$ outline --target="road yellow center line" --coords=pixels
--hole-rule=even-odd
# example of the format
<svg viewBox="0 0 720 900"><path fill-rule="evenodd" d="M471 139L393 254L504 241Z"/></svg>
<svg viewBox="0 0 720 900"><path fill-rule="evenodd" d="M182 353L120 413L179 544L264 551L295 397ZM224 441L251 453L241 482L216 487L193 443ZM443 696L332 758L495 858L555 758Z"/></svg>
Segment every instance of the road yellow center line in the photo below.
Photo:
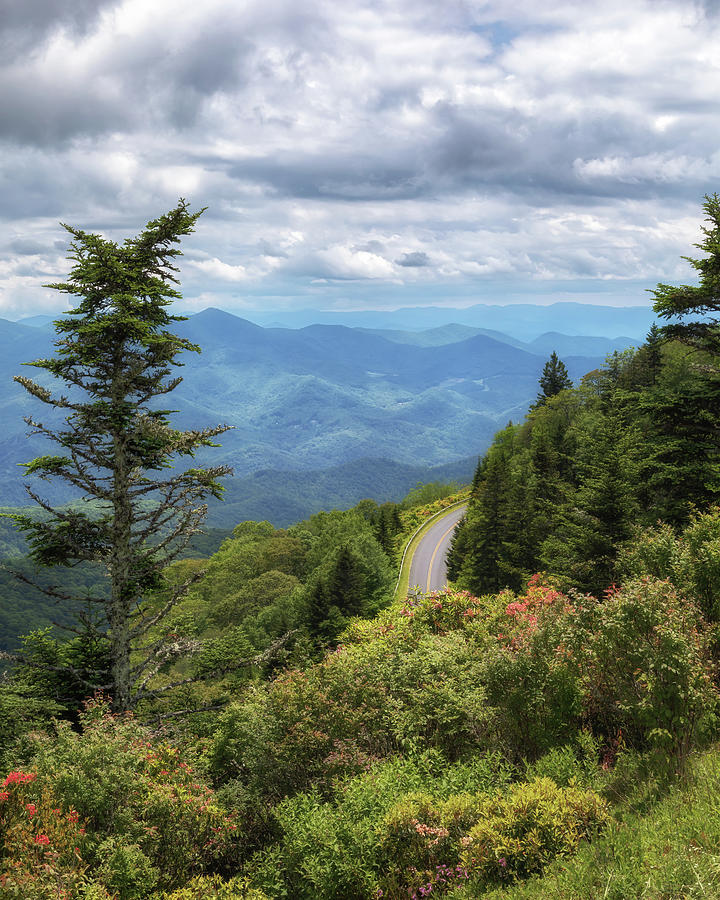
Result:
<svg viewBox="0 0 720 900"><path fill-rule="evenodd" d="M426 590L431 591L431 582L433 566L438 552L444 540L457 526L457 521L447 529L439 539L430 560L426 585Z"/></svg>

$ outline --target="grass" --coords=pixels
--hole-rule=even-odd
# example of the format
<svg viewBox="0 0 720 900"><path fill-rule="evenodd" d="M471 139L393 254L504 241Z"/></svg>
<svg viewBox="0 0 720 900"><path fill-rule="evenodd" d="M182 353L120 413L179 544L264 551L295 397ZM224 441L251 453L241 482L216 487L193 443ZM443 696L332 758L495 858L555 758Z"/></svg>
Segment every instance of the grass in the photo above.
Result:
<svg viewBox="0 0 720 900"><path fill-rule="evenodd" d="M526 882L494 889L482 894L483 900L629 900L669 900L673 898L720 898L720 751L717 747L695 757L685 778L666 789L649 781L641 782L630 797L615 809L615 822L593 844L583 846L574 858L556 860L543 874ZM477 890L459 889L448 895L455 900L470 900L478 897Z"/></svg>

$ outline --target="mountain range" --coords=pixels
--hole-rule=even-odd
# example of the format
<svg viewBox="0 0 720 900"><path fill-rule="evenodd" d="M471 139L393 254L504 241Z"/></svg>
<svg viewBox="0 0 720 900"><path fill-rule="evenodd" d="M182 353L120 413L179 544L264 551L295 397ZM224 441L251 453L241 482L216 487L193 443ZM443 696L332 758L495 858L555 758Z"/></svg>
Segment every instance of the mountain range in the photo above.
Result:
<svg viewBox="0 0 720 900"><path fill-rule="evenodd" d="M575 381L600 364L609 352L642 342L640 338L541 334L527 342L495 330L452 323L422 331L368 329L318 323L300 328L263 327L218 309L207 309L176 325L177 332L202 347L202 354L183 354L182 382L170 398L178 427L193 428L224 422L232 426L206 458L233 466L236 478L228 482L227 503L212 510L213 523L233 524L231 515L259 516L258 491L275 496L275 503L266 504L278 525L329 505L351 505L363 496L395 500L417 481L469 477L475 458L487 448L495 432L510 420L519 420L537 393L537 382L548 354L556 349ZM52 423L52 417L11 380L23 363L52 353L53 328L40 316L25 324L0 320L0 411L4 428L0 437L0 505L17 505L26 501L18 464L49 450L45 441L28 435L22 416L30 413Z"/></svg>

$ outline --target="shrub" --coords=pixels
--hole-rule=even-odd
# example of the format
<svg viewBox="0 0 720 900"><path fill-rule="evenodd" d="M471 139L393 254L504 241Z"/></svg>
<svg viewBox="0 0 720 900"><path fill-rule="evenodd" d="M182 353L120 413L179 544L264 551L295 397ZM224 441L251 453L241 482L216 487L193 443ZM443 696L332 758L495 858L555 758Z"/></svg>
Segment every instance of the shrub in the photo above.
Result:
<svg viewBox="0 0 720 900"><path fill-rule="evenodd" d="M174 887L215 865L230 851L237 826L218 805L211 792L174 746L150 740L147 732L130 717L112 717L102 700L90 702L81 717L82 734L76 733L65 723L59 723L55 742L41 745L34 760L38 788L50 792L57 807L80 818L87 830L83 857L121 899L146 895L152 887Z"/></svg>
<svg viewBox="0 0 720 900"><path fill-rule="evenodd" d="M280 831L280 843L258 855L253 862L254 880L268 895L319 900L374 898L380 888L386 895L407 897L408 884L421 884L427 864L426 844L432 840L438 808L442 807L455 843L450 852L457 858L459 837L465 824L460 815L467 796L490 794L509 782L511 771L501 756L476 757L472 762L451 765L435 750L410 759L392 758L337 786L336 800L327 802L315 791L282 802L275 811ZM415 829L412 819L430 826L426 832ZM408 842L405 833L409 828L412 833Z"/></svg>
<svg viewBox="0 0 720 900"><path fill-rule="evenodd" d="M611 592L604 603L598 606L577 633L576 654L584 685L586 715L595 732L609 738L621 732L626 742L641 749L653 747L677 762L684 760L697 734L713 722L718 700L707 648L707 636L695 606L679 596L670 583L645 578L628 583L619 591Z"/></svg>
<svg viewBox="0 0 720 900"><path fill-rule="evenodd" d="M488 700L495 708L496 739L514 759L535 758L557 745L573 741L580 727L582 710L582 686L575 661L566 651L574 633L576 606L540 576L531 578L525 593L518 597L508 591L499 595L503 602L503 616L495 619L495 643L486 651L484 677Z"/></svg>
<svg viewBox="0 0 720 900"><path fill-rule="evenodd" d="M0 866L3 873L0 877L0 897L21 897L25 900L40 900L49 896L76 897L88 885L86 855L87 839L84 828L76 810L71 808L63 811L50 790L38 782L36 773L15 771L6 776L0 790ZM97 893L95 897L110 897L108 893Z"/></svg>
<svg viewBox="0 0 720 900"><path fill-rule="evenodd" d="M715 507L707 512L694 515L679 537L669 525L661 524L656 527L642 530L623 549L619 558L621 570L635 577L649 576L654 578L670 580L682 595L696 603L704 616L710 622L716 623L720 621L720 507Z"/></svg>
<svg viewBox="0 0 720 900"><path fill-rule="evenodd" d="M600 756L598 743L588 731L579 732L576 743L556 747L531 764L526 764L527 781L539 777L548 777L561 787L576 786L588 788L595 786L602 771L597 768Z"/></svg>
<svg viewBox="0 0 720 900"><path fill-rule="evenodd" d="M251 887L246 879L239 876L226 881L218 876L209 876L205 875L195 877L183 887L172 892L156 896L158 900L268 900L268 896L258 889Z"/></svg>
<svg viewBox="0 0 720 900"><path fill-rule="evenodd" d="M475 883L495 882L525 877L540 871L554 858L574 853L581 840L590 838L610 820L606 802L595 792L572 787L560 788L548 778L540 778L528 783L516 785L505 795L499 795L479 806L477 823L462 842L461 862Z"/></svg>
<svg viewBox="0 0 720 900"><path fill-rule="evenodd" d="M347 644L307 670L286 672L269 684L253 688L243 701L222 715L210 752L210 768L219 783L236 778L259 796L283 797L306 789L313 783L328 793L335 778L356 774L393 753L435 747L453 759L470 750L482 749L488 713L481 682L482 662L478 647L484 624L473 620L482 618L482 607L467 595L445 594L426 597L412 608L413 616L405 616L402 609L350 630Z"/></svg>

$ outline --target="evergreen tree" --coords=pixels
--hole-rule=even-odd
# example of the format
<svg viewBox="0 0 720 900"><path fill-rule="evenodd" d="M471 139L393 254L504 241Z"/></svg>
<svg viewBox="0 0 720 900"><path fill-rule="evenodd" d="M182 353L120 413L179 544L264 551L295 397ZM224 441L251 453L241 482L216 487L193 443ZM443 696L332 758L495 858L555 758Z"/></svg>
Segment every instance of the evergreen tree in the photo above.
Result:
<svg viewBox="0 0 720 900"><path fill-rule="evenodd" d="M549 398L554 396L562 391L572 387L572 383L564 363L558 358L557 354L554 350L544 366L542 375L539 381L539 385L541 389L537 396L535 407L542 406Z"/></svg>
<svg viewBox="0 0 720 900"><path fill-rule="evenodd" d="M700 259L684 257L699 274L699 286L684 285L679 287L659 283L655 290L651 291L655 298L654 309L662 319L677 319L681 321L662 327L664 337L678 340L696 349L716 354L720 352L720 251L720 198L717 194L705 195L704 209L708 226L701 228L705 238L696 247L708 254ZM701 317L691 321L685 321L686 317Z"/></svg>
<svg viewBox="0 0 720 900"><path fill-rule="evenodd" d="M478 595L507 587L504 546L508 538L508 525L510 482L510 468L514 447L515 426L509 426L495 436L495 441L480 464L477 489L469 507L467 516L454 550L450 557L450 570L460 586ZM456 560L461 551L464 555L461 563Z"/></svg>
<svg viewBox="0 0 720 900"><path fill-rule="evenodd" d="M335 606L346 616L360 616L365 612L367 605L367 600L365 592L365 581L358 556L348 544L344 544L339 547L327 579L327 595L330 604Z"/></svg>
<svg viewBox="0 0 720 900"><path fill-rule="evenodd" d="M177 297L174 259L182 252L175 245L192 232L200 212L191 213L182 199L174 210L149 223L143 232L119 245L99 235L64 226L72 236L71 257L74 263L67 281L48 286L79 299L64 319L55 323L57 355L30 364L68 385L69 395L57 394L24 375L15 378L32 396L65 415L64 427L53 429L29 417L28 426L58 446L59 454L39 457L26 465L26 474L68 483L93 503L87 508L57 508L28 486L28 494L44 511L43 518L15 514L14 521L28 535L32 559L43 565L73 565L86 561L101 564L107 573L108 592L89 598L100 607L104 622L91 628L108 637L110 672L86 682L87 689L109 688L115 710L123 711L170 688L151 687L151 678L163 663L185 649L176 638L149 641L149 634L186 592L187 583L174 588L159 607L153 604L153 592L163 585L163 568L181 553L206 516L205 498L222 491L217 479L230 471L227 467L191 468L176 474L165 474L174 456L192 457L198 448L216 445L212 442L227 426L182 432L171 428L167 410L158 408L156 399L171 392L182 379L171 375L178 353L200 349L167 329L182 317L170 315L166 308ZM60 601L73 599L61 590L45 591Z"/></svg>
<svg viewBox="0 0 720 900"><path fill-rule="evenodd" d="M579 426L584 430L577 452L578 484L558 518L557 524L541 548L541 560L547 570L566 576L575 587L599 595L615 580L615 561L619 544L629 538L638 513L637 495L638 481L638 437L635 429L624 427L616 414L598 415L598 410L588 409L585 414L585 422Z"/></svg>

